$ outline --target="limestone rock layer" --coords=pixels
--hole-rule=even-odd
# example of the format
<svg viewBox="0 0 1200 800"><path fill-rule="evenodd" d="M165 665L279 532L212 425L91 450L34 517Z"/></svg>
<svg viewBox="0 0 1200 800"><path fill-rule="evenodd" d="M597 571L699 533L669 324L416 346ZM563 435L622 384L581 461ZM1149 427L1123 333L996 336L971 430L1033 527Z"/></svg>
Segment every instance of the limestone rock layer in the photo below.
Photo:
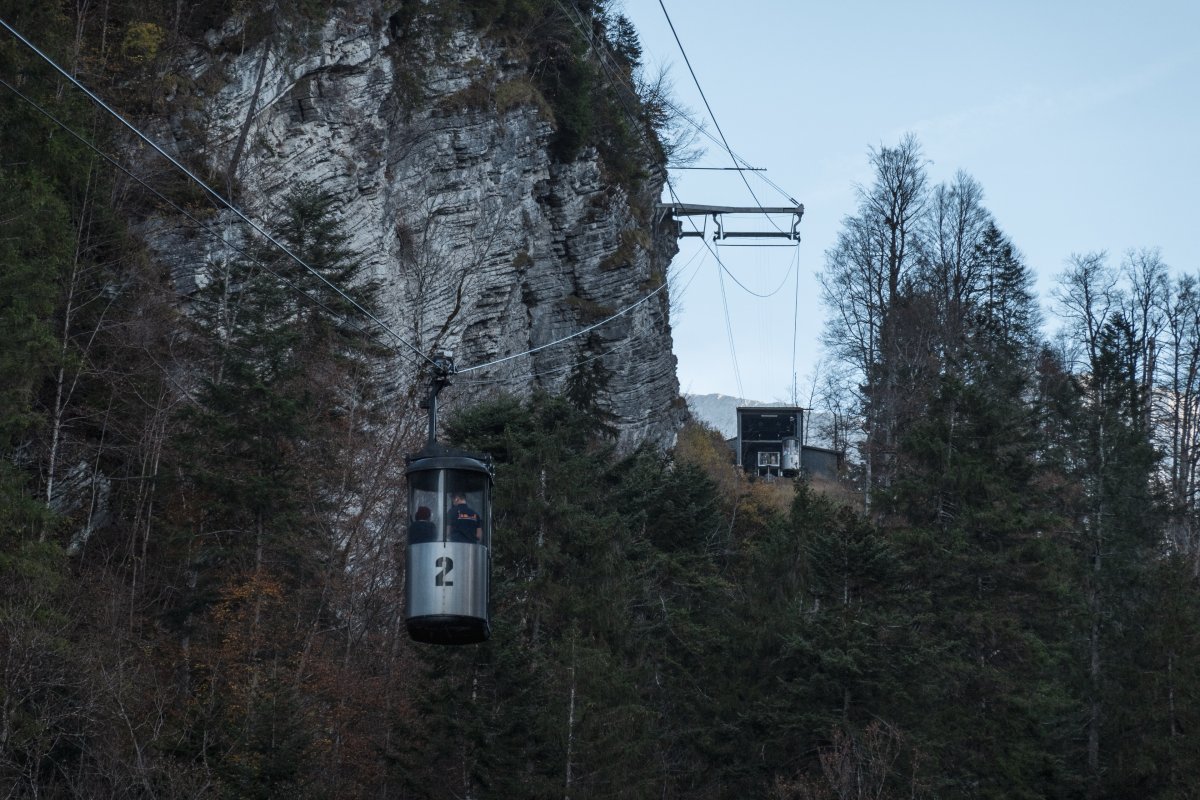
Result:
<svg viewBox="0 0 1200 800"><path fill-rule="evenodd" d="M391 328L420 352L450 349L461 372L447 398L449 409L504 392L525 396L539 387L560 392L574 370L599 366L608 381L598 398L626 447L645 442L670 445L683 415L672 352L666 277L675 246L675 225L654 217L666 170L648 158L639 181L611 180L595 148L585 147L566 164L552 157L556 121L531 84L527 65L476 32L453 31L436 47L421 36L400 36L379 8L365 1L337 12L317 30L279 31L237 51L230 47L244 21L232 20L178 66L180 87L160 133L214 175L223 176L238 206L267 228L288 189L299 181L311 181L338 197L341 221L384 289L384 317ZM159 254L173 262L177 282L184 291L197 280L196 264L221 255L222 243L198 235L184 240L170 225L150 225L148 237ZM421 378L414 358L402 358L396 365L397 388L415 387ZM236 239L253 235L228 213L220 220ZM632 306L627 312L585 333L567 338Z"/></svg>

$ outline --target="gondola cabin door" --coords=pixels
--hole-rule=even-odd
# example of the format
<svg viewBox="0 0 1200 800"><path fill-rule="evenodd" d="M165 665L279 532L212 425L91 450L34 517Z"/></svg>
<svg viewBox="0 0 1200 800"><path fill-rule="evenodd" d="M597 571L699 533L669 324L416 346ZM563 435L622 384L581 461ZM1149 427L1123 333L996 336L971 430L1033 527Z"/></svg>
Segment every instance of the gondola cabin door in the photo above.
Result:
<svg viewBox="0 0 1200 800"><path fill-rule="evenodd" d="M408 541L406 555L406 624L411 637L417 641L440 644L467 644L481 642L490 637L489 594L491 539L491 470L489 462L470 454L433 444L420 454L409 458L406 472L409 492Z"/></svg>

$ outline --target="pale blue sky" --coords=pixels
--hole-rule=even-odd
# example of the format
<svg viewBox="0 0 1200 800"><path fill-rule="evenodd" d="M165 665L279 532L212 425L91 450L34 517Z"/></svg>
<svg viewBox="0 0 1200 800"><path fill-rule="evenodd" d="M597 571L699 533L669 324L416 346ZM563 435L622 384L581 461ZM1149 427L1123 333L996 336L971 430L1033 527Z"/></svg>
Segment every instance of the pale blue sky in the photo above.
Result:
<svg viewBox="0 0 1200 800"><path fill-rule="evenodd" d="M731 148L806 206L800 249L721 247L722 259L744 284L761 293L777 287L797 254L800 268L799 339L796 368L802 384L817 360L824 314L815 277L845 215L855 211L854 184L870 182L867 148L894 144L909 130L920 138L935 183L962 169L982 183L987 205L1037 273L1044 306L1069 254L1107 249L1115 264L1129 248L1158 247L1175 271L1200 271L1196 196L1200 189L1200 2L1057 2L1053 0L862 2L663 0ZM678 294L673 326L683 392L738 394L715 263L689 238L672 268L690 286ZM791 282L768 301L751 297L725 279L743 395L760 400L785 400L791 380L794 287ZM669 65L677 99L700 119L706 115L657 0L625 0L623 10L639 30L648 65ZM753 206L755 202L734 172L675 172L672 176L682 201ZM751 184L764 206L787 204L778 192L752 177ZM701 165L728 166L729 158L710 144Z"/></svg>

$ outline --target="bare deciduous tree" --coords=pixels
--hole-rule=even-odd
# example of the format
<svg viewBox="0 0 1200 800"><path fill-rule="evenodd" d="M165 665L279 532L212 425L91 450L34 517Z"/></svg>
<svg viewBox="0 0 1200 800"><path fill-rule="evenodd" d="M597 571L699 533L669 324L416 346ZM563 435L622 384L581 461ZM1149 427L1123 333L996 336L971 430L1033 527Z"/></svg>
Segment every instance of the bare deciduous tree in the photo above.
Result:
<svg viewBox="0 0 1200 800"><path fill-rule="evenodd" d="M894 148L882 147L869 153L876 180L870 187L860 187L858 212L844 220L837 242L826 254L826 268L820 276L823 298L832 311L823 339L833 356L849 368L847 391L856 396L863 427L864 501L869 511L874 487L889 483L893 459L895 410L899 388L897 340L889 318L902 292L910 288L917 268L918 239L928 194L921 147L910 133Z"/></svg>
<svg viewBox="0 0 1200 800"><path fill-rule="evenodd" d="M939 185L932 191L921 237L922 256L921 281L934 300L938 324L940 354L946 369L957 372L971 312L986 287L986 266L979 257L978 250L991 221L991 214L983 207L983 188L970 176L960 170L950 184Z"/></svg>

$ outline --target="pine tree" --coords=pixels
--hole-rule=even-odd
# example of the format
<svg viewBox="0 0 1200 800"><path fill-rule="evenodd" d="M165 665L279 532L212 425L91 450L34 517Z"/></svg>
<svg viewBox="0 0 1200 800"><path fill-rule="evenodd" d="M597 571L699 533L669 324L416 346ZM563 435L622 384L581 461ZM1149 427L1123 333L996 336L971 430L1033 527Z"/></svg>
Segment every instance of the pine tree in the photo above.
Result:
<svg viewBox="0 0 1200 800"><path fill-rule="evenodd" d="M1156 457L1146 428L1148 389L1142 384L1137 333L1129 319L1117 311L1101 327L1076 424L1083 451L1080 455L1081 479L1084 488L1080 548L1088 566L1084 583L1088 608L1088 742L1087 763L1090 795L1102 794L1120 744L1112 725L1126 701L1121 673L1135 638L1129 635L1141 624L1135 613L1143 594L1142 585L1154 552L1159 530L1152 480Z"/></svg>
<svg viewBox="0 0 1200 800"><path fill-rule="evenodd" d="M756 571L764 586L779 586L780 555L793 548L803 576L798 592L785 594L770 616L770 629L779 630L779 651L763 661L771 668L760 676L755 695L770 744L768 763L778 765L771 779L791 780L797 775L819 780L823 770L817 755L843 735L859 742L874 720L896 721L896 715L912 706L911 694L921 655L910 638L912 627L902 603L898 552L881 531L853 510L841 507L804 486L798 489L785 539L761 555L766 559ZM912 750L907 744L881 778L888 788L883 797L900 790L912 772ZM865 769L865 763L857 763L853 769Z"/></svg>
<svg viewBox="0 0 1200 800"><path fill-rule="evenodd" d="M331 624L330 592L341 576L346 537L340 528L342 506L352 501L357 470L353 441L372 420L373 362L381 351L367 336L345 294L364 308L373 309L375 286L361 275L362 264L334 216L334 197L307 183L288 194L278 239L307 266L303 266L265 245L208 272L208 282L196 297L196 345L207 357L194 404L183 413L184 432L172 455L184 479L175 489L175 507L189 589L172 611L193 656L194 702L179 723L210 768L232 796L273 796L308 779L314 769L308 749L318 733L297 692L315 668L315 632Z"/></svg>
<svg viewBox="0 0 1200 800"><path fill-rule="evenodd" d="M924 414L900 431L900 474L887 496L892 513L887 522L901 550L905 583L911 587L904 601L920 633L924 662L915 705L897 719L920 721L913 733L946 759L935 772L946 782L939 791L997 797L1040 797L1071 781L1067 761L1071 691L1065 676L1066 653L1061 650L1073 609L1067 595L1070 558L1052 500L1041 492L1037 454L1041 447L1027 355L1035 350L1036 314L1029 274L1002 235L990 225L973 256L981 287L964 310L958 363L942 367Z"/></svg>
<svg viewBox="0 0 1200 800"><path fill-rule="evenodd" d="M0 496L0 647L4 662L0 681L0 784L17 796L47 796L68 791L66 774L80 762L79 742L84 741L87 676L81 673L79 654L72 641L74 618L67 560L57 537L63 520L49 508L40 486L43 458L42 435L49 426L43 403L46 383L62 360L56 343L59 290L77 242L76 216L80 205L79 184L90 168L84 147L65 136L37 110L6 88L0 94L0 294ZM78 122L82 105L67 97L54 97L55 87L11 38L0 44L0 72L27 95L61 118ZM53 8L36 4L4 14L14 24L40 24L49 49L65 40L66 24Z"/></svg>
<svg viewBox="0 0 1200 800"><path fill-rule="evenodd" d="M331 498L320 482L326 464L337 465L336 454L326 450L336 439L329 435L341 424L361 425L367 417L361 407L370 400L371 358L380 352L365 332L361 313L350 302L372 309L376 286L361 279L362 264L333 216L334 197L308 184L299 186L286 198L284 221L277 238L307 266L295 262L267 244L223 265L210 265L208 282L197 297L197 320L202 345L212 348L212 358L198 393L198 405L187 413L195 485L210 496L209 521L200 524L220 531L212 536L226 556L239 552L256 564L270 551L275 562L295 571L306 547L303 531L319 521L304 518Z"/></svg>
<svg viewBox="0 0 1200 800"><path fill-rule="evenodd" d="M1108 696L1105 703L1104 736L1107 769L1104 778L1104 796L1119 797L1140 794L1156 797L1187 797L1194 793L1200 774L1200 767L1195 758L1200 707L1200 605L1197 601L1195 578L1189 558L1164 553L1140 569L1138 590L1122 619L1111 623L1118 635L1109 637Z"/></svg>

